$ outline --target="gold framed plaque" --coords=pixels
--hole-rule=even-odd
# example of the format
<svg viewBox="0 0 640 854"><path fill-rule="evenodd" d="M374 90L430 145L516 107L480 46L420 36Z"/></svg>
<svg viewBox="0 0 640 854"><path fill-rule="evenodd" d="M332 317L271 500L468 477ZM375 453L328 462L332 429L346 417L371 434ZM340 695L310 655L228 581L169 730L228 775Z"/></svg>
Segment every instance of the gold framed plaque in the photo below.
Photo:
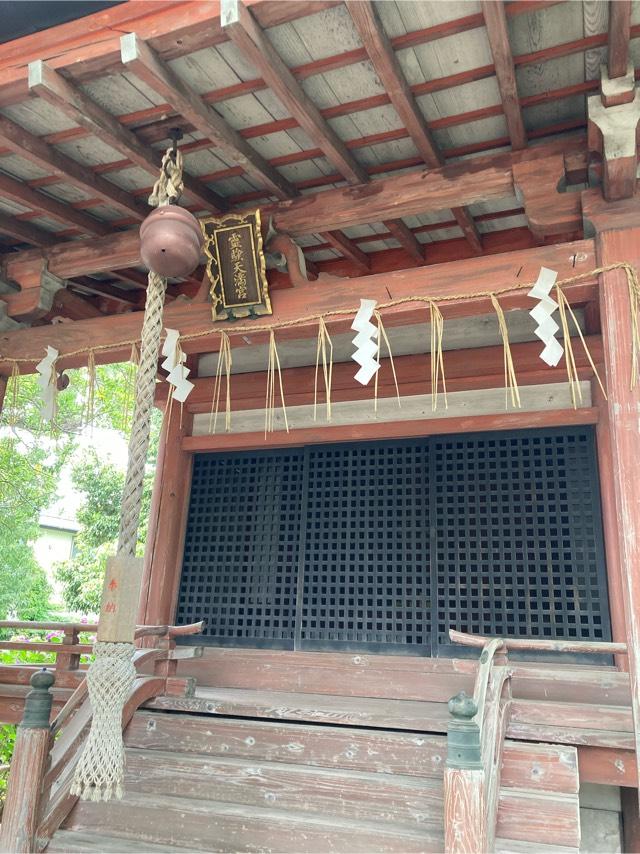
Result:
<svg viewBox="0 0 640 854"><path fill-rule="evenodd" d="M226 215L220 218L209 218L201 220L210 286L213 320L230 320L272 314L270 301L261 229L260 211L250 213Z"/></svg>

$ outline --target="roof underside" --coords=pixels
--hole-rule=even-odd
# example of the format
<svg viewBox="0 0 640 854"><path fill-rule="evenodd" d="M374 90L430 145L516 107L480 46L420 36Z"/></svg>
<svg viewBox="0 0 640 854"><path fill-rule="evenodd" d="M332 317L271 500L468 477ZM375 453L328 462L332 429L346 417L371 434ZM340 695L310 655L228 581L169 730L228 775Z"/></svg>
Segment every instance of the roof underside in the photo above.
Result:
<svg viewBox="0 0 640 854"><path fill-rule="evenodd" d="M510 148L511 143L490 46L479 3L454 0L387 0L373 4L416 102L446 163ZM348 9L342 2L294 3L288 21L263 28L268 39L327 122L371 179L423 168L425 163L393 106L366 52ZM600 63L605 61L609 4L600 2L513 3L506 3L507 22L522 116L529 145L586 127L586 97L598 89ZM208 46L180 55L180 45L164 53L168 66L301 193L315 193L347 183L236 46L218 28ZM178 124L186 132L182 144L187 172L234 206L258 206L277 198L174 111L154 89L116 61L106 69L66 72L81 91L114 116L144 143L161 152L169 145L168 129ZM144 201L154 181L155 166L144 169L39 96L25 95L24 87L2 86L2 69L16 64L10 43L0 49L0 114L135 198ZM0 172L117 230L138 226L136 219L30 158L4 147L0 141ZM81 228L0 192L0 212L62 240L88 238ZM527 226L520 202L512 197L473 206L468 210L481 234ZM463 236L450 209L403 219L421 245ZM343 229L361 250L369 254L401 246L382 222ZM297 238L310 260L322 262L340 255L320 234ZM640 3L632 3L630 54L635 66L640 60ZM9 234L0 234L0 246L9 251L30 245ZM113 276L100 277L125 292L140 285ZM19 64L51 55L42 32L40 54L24 55ZM199 215L209 212L186 194L184 204ZM124 24L118 32L135 31L135 22Z"/></svg>

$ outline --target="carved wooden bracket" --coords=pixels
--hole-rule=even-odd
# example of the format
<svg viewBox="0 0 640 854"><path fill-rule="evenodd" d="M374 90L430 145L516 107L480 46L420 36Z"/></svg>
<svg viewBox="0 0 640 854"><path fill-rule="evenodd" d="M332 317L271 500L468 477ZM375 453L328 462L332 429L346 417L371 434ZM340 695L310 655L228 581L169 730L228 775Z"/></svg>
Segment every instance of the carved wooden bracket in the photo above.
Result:
<svg viewBox="0 0 640 854"><path fill-rule="evenodd" d="M67 287L67 281L49 272L47 260L43 258L40 262L38 272L28 275L25 280L20 282L20 288L17 292L9 283L9 290L4 297L8 316L21 321L32 321L44 317L53 307L55 295L62 289Z"/></svg>
<svg viewBox="0 0 640 854"><path fill-rule="evenodd" d="M581 230L582 226L581 202L579 193L561 191L566 184L566 172L563 154L534 161L513 164L513 179L516 193L523 203L530 230L540 240L557 235L572 233Z"/></svg>
<svg viewBox="0 0 640 854"><path fill-rule="evenodd" d="M640 120L640 94L635 85L633 74L612 80L608 78L605 66L601 66L602 80L601 84L602 94L588 97L588 143L589 151L601 155L603 160L603 195L608 202L633 197L636 188L638 124Z"/></svg>

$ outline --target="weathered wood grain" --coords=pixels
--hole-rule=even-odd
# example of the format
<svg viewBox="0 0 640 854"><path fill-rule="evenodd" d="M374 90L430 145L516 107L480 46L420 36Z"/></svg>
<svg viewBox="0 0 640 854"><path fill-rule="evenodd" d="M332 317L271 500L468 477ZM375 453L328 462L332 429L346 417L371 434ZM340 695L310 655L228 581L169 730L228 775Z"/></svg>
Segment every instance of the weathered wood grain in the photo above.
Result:
<svg viewBox="0 0 640 854"><path fill-rule="evenodd" d="M445 804L444 821L445 851L449 854L475 854L486 850L485 799L484 795L485 787L484 770L459 769L446 767L444 774L444 792Z"/></svg>
<svg viewBox="0 0 640 854"><path fill-rule="evenodd" d="M500 837L545 844L556 844L578 848L580 843L580 828L578 795L563 794L555 792L551 794L526 792L513 790L504 790L499 794L500 805L496 830L496 835Z"/></svg>
<svg viewBox="0 0 640 854"><path fill-rule="evenodd" d="M48 728L26 728L18 727L7 789L7 799L4 806L0 837L0 846L4 851L23 852L27 854L33 850L40 804L42 775L48 759L51 737Z"/></svg>
<svg viewBox="0 0 640 854"><path fill-rule="evenodd" d="M166 714L140 711L132 720L124 735L127 747L162 751L169 742L177 752L240 758L256 762L268 761L303 764L308 767L335 768L384 774L416 776L426 779L441 779L446 749L444 738L440 736L384 731L367 731L329 726L297 725L293 728L287 724L261 720L228 719ZM515 780L526 779L515 768L512 775Z"/></svg>
<svg viewBox="0 0 640 854"><path fill-rule="evenodd" d="M634 750L619 750L601 747L582 746L578 748L578 759L580 778L581 782L637 788L638 784L637 770Z"/></svg>
<svg viewBox="0 0 640 854"><path fill-rule="evenodd" d="M299 852L303 850L308 854L351 851L355 854L368 854L372 852L429 852L442 850L442 839L440 834L408 830L402 827L390 827L370 822L304 815L272 809L190 800L156 794L152 796L130 794L125 801L112 801L107 804L79 803L66 824L66 828L107 834L126 835L135 823L135 837L145 842L155 842L209 851Z"/></svg>
<svg viewBox="0 0 640 854"><path fill-rule="evenodd" d="M265 806L302 813L381 822L440 832L443 806L441 781L413 777L393 776L383 773L368 773L310 767L303 764L288 764L280 762L249 762L239 759L185 755L170 751L127 749L125 791L152 795L158 791L165 795L215 802L242 804L252 808Z"/></svg>

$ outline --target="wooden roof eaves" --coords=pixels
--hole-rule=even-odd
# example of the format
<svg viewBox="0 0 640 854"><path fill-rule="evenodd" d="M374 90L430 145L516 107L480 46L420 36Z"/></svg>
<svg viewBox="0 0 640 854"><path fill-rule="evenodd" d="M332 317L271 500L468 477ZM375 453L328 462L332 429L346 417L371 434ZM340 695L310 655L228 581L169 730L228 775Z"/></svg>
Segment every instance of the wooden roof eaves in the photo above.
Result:
<svg viewBox="0 0 640 854"><path fill-rule="evenodd" d="M100 30L93 30L87 25L83 35L65 41L63 28L83 26L78 21L56 27L9 42L4 47L6 58L3 64L0 53L0 107L23 100L28 96L26 66L31 61L42 59L49 62L54 69L64 71L65 75L77 82L120 68L120 34L133 29L167 60L227 41L220 28L219 2L202 2L198 0L175 2L149 3L150 12L137 15L148 3L137 3L133 18L120 24L117 20L119 6L101 13L105 25ZM244 0L246 4L257 8L257 14L262 26L271 27L311 14L309 3L298 0ZM339 5L342 0L314 0L313 12ZM113 17L115 24L107 23Z"/></svg>

